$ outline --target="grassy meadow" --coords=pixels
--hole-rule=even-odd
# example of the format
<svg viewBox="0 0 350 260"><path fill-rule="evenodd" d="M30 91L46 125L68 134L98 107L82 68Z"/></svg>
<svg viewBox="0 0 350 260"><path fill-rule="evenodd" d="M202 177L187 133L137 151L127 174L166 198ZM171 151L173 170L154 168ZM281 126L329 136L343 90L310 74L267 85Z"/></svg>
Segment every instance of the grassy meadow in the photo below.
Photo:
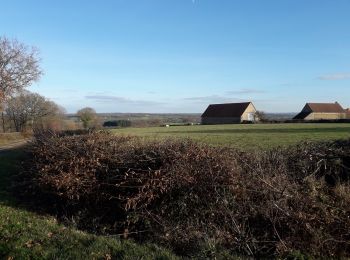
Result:
<svg viewBox="0 0 350 260"><path fill-rule="evenodd" d="M340 123L323 123L291 124L244 124L222 125L205 125L183 126L159 127L137 128L129 128L115 129L111 130L113 133L130 135L143 136L147 138L164 138L168 137L179 138L191 138L198 141L214 145L227 146L240 148L245 150L258 148L265 149L273 148L279 146L289 146L304 141L321 141L350 138L350 124Z"/></svg>

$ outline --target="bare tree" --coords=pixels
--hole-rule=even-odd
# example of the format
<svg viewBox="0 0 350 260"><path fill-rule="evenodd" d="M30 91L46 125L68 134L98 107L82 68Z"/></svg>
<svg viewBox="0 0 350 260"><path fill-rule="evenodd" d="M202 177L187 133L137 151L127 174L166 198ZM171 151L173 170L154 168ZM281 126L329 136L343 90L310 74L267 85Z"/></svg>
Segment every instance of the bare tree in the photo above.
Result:
<svg viewBox="0 0 350 260"><path fill-rule="evenodd" d="M256 111L255 115L256 119L256 121L265 122L269 121L268 120L265 112L263 111Z"/></svg>
<svg viewBox="0 0 350 260"><path fill-rule="evenodd" d="M0 37L0 111L2 112L3 130L4 132L4 113L3 115L5 101L13 94L26 88L39 79L42 74L39 64L38 52L36 48L27 46L15 40L10 40L5 37Z"/></svg>
<svg viewBox="0 0 350 260"><path fill-rule="evenodd" d="M16 131L21 131L25 130L26 126L30 126L32 128L39 126L44 118L57 115L61 113L61 109L58 105L53 102L48 100L44 97L36 93L32 93L27 91L24 91L19 94L15 96L10 98L7 102L5 111L10 120L12 121L15 127Z"/></svg>
<svg viewBox="0 0 350 260"><path fill-rule="evenodd" d="M96 122L97 118L97 116L96 112L93 108L87 107L86 108L80 109L77 113L77 114L82 122L83 122L83 127L86 129L92 127L94 122Z"/></svg>

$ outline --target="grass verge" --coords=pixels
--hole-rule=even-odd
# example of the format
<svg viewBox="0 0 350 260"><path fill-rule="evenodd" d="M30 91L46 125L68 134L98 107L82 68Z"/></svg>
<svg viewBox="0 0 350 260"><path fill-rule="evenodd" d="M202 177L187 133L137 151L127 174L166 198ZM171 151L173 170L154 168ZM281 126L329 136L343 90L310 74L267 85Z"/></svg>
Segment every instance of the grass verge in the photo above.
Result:
<svg viewBox="0 0 350 260"><path fill-rule="evenodd" d="M17 132L13 133L0 133L0 146L2 146L19 141L25 140L25 137L20 133Z"/></svg>

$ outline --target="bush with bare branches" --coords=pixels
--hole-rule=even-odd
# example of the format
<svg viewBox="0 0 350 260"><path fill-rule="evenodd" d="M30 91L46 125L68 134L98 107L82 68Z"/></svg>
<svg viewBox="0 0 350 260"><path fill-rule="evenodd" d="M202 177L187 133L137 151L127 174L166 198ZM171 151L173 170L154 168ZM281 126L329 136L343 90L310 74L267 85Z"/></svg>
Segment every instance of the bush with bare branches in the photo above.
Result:
<svg viewBox="0 0 350 260"><path fill-rule="evenodd" d="M42 207L49 208L62 218L73 219L79 227L109 234L121 234L143 240L151 240L170 247L180 254L190 256L212 257L223 248L234 254L259 257L286 256L300 252L306 255L336 257L350 256L350 199L348 178L349 170L348 165L350 156L349 141L315 144L304 144L292 148L253 153L248 153L226 148L216 148L186 140L145 141L137 137L115 136L105 133L92 133L78 136L39 135L30 150L32 157L26 162L21 181L26 195L40 202Z"/></svg>

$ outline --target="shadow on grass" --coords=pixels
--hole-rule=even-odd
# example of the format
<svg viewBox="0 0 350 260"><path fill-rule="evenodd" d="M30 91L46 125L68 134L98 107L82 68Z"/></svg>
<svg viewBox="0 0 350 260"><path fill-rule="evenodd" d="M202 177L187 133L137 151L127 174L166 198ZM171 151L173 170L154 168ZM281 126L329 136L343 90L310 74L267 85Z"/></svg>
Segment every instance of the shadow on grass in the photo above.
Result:
<svg viewBox="0 0 350 260"><path fill-rule="evenodd" d="M9 149L5 151L0 151L0 205L7 206L17 209L25 210L30 212L37 213L41 215L45 215L49 213L44 210L34 201L30 199L25 196L21 187L19 184L20 178L18 177L23 169L22 163L28 158L29 154L25 151L29 146L28 144Z"/></svg>
<svg viewBox="0 0 350 260"><path fill-rule="evenodd" d="M12 194L13 182L14 178L19 172L21 168L21 164L22 160L24 160L26 155L24 146L16 148L0 152L0 203L5 204L10 206L14 206L16 204L16 200Z"/></svg>
<svg viewBox="0 0 350 260"><path fill-rule="evenodd" d="M291 134L314 133L349 133L350 136L350 127L343 127L339 128L335 127L329 128L297 128L293 129L289 128L284 129L278 128L272 129L268 128L250 129L211 129L188 131L175 131L157 132L154 133L158 134L165 134L163 133L170 134L188 133L209 134L273 134L277 133L282 134Z"/></svg>
<svg viewBox="0 0 350 260"><path fill-rule="evenodd" d="M52 212L47 211L40 207L35 199L26 197L22 188L23 181L20 175L23 170L23 162L27 159L29 155L27 151L29 144L9 149L5 151L0 151L0 205L9 206L18 209L22 209L30 212L37 213L43 215L49 214Z"/></svg>

